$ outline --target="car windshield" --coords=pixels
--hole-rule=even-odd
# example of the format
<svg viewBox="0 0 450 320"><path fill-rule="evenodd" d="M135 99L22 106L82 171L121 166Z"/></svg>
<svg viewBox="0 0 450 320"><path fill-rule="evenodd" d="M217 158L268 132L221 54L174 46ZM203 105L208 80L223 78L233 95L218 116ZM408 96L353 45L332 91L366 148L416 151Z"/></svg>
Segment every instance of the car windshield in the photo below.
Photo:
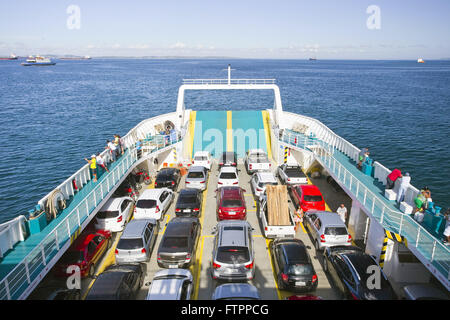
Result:
<svg viewBox="0 0 450 320"><path fill-rule="evenodd" d="M187 178L204 178L204 176L203 172L189 172L187 176Z"/></svg>
<svg viewBox="0 0 450 320"><path fill-rule="evenodd" d="M65 254L64 254L61 260L64 263L80 263L84 260L84 256L83 251L69 251Z"/></svg>
<svg viewBox="0 0 450 320"><path fill-rule="evenodd" d="M168 248L186 248L188 245L188 238L186 237L165 237L163 240L162 245L163 247Z"/></svg>
<svg viewBox="0 0 450 320"><path fill-rule="evenodd" d="M118 249L125 250L130 250L139 249L144 247L142 238L121 238L118 243L117 246Z"/></svg>
<svg viewBox="0 0 450 320"><path fill-rule="evenodd" d="M216 259L219 263L220 262L231 264L238 263L244 263L249 261L249 253L248 248L244 247L230 247L226 246L224 247L220 247L218 250Z"/></svg>
<svg viewBox="0 0 450 320"><path fill-rule="evenodd" d="M269 182L271 183L263 182L259 182L258 185L258 187L263 188L264 186L271 185L277 185L277 182Z"/></svg>
<svg viewBox="0 0 450 320"><path fill-rule="evenodd" d="M226 208L237 207L242 207L242 201L239 199L224 199L222 202L222 207L228 207Z"/></svg>
<svg viewBox="0 0 450 320"><path fill-rule="evenodd" d="M222 172L219 178L220 179L236 179L236 174L232 172Z"/></svg>
<svg viewBox="0 0 450 320"><path fill-rule="evenodd" d="M351 258L352 264L361 279L360 284L367 285L369 277L374 275L374 271L378 270L381 274L382 272L380 268L369 256L365 254L356 255ZM390 287L389 283L384 276L380 276L380 281L381 289L386 289ZM375 269L371 271L370 267L371 268Z"/></svg>
<svg viewBox="0 0 450 320"><path fill-rule="evenodd" d="M195 158L194 156L194 161L206 161L209 159L205 156L196 156Z"/></svg>
<svg viewBox="0 0 450 320"><path fill-rule="evenodd" d="M347 235L348 233L345 227L326 227L325 230L325 235Z"/></svg>
<svg viewBox="0 0 450 320"><path fill-rule="evenodd" d="M178 201L181 204L193 204L197 203L197 197L194 195L180 195Z"/></svg>
<svg viewBox="0 0 450 320"><path fill-rule="evenodd" d="M314 273L311 265L307 264L297 264L293 265L289 265L288 269L287 273L291 275L311 275Z"/></svg>
<svg viewBox="0 0 450 320"><path fill-rule="evenodd" d="M157 204L156 200L152 199L142 199L137 201L136 206L138 208L146 209L155 208Z"/></svg>
<svg viewBox="0 0 450 320"><path fill-rule="evenodd" d="M309 202L319 202L323 200L322 197L323 196L317 195L304 195L304 201Z"/></svg>
<svg viewBox="0 0 450 320"><path fill-rule="evenodd" d="M114 218L118 216L119 215L119 211L101 211L97 213L97 218L103 219Z"/></svg>

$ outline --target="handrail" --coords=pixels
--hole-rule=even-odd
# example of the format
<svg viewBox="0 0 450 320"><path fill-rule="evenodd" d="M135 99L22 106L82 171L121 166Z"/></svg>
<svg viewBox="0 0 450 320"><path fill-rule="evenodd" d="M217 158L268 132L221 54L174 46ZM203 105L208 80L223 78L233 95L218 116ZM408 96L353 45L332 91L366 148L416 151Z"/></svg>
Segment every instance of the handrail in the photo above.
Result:
<svg viewBox="0 0 450 320"><path fill-rule="evenodd" d="M448 255L450 254L450 249L439 241L422 226L409 216L399 211L395 211L388 207L384 202L379 199L380 195L376 195L361 182L334 157L332 151L328 157L315 153L324 163L330 170L334 172L341 181L349 188L351 192L356 188L356 196L359 200L362 193L362 202L365 207L372 198L370 211L375 219L383 226L405 236L409 243L415 246L422 254L426 258L432 262L436 263L447 271L447 278L450 270L450 262L446 262L442 263L435 260L437 249ZM298 134L287 133L283 132L283 136L280 138L281 142L286 142L297 147L302 148L306 147L306 143L307 137L303 138ZM431 246L432 248L431 256L427 257L423 250ZM417 230L416 238L408 232L412 229ZM375 213L375 209L378 205L381 211L381 215ZM428 238L432 243L424 241L423 238ZM294 142L291 141L293 136L298 138ZM424 245L426 247L420 250L420 245ZM326 142L320 141L316 141L323 145ZM303 147L299 142L303 141Z"/></svg>
<svg viewBox="0 0 450 320"><path fill-rule="evenodd" d="M183 79L183 84L186 85L222 85L226 84L241 85L255 84L259 85L270 84L275 84L277 80L273 79L229 79L231 80L225 79Z"/></svg>

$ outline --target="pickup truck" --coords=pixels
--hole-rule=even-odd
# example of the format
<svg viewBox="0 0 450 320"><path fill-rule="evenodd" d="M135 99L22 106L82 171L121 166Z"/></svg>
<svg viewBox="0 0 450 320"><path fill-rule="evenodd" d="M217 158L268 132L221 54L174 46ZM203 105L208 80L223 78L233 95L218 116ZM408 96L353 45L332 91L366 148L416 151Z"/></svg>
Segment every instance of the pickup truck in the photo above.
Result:
<svg viewBox="0 0 450 320"><path fill-rule="evenodd" d="M306 175L304 173L299 165L290 165L285 163L285 164L280 165L277 170L277 173L281 183L284 184L290 184L288 185L297 184L306 184L308 183Z"/></svg>
<svg viewBox="0 0 450 320"><path fill-rule="evenodd" d="M261 149L251 149L247 151L244 161L245 166L248 174L251 174L257 171L269 171L271 168L271 163L265 151Z"/></svg>
<svg viewBox="0 0 450 320"><path fill-rule="evenodd" d="M291 238L295 237L296 232L295 227L294 217L292 211L288 208L289 216L289 224L285 225L269 225L267 198L267 194L266 192L261 196L257 205L257 210L258 214L261 224L263 233L266 238Z"/></svg>

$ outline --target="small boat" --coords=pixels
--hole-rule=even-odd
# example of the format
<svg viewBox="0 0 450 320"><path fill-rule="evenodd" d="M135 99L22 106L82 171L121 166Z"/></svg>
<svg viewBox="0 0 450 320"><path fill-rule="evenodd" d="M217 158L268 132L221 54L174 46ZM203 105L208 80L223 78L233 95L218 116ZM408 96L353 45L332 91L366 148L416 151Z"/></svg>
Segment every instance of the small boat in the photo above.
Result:
<svg viewBox="0 0 450 320"><path fill-rule="evenodd" d="M85 56L83 57L61 57L58 59L63 60L88 60L93 59L89 56Z"/></svg>
<svg viewBox="0 0 450 320"><path fill-rule="evenodd" d="M425 61L421 58L420 58L416 61L419 63L425 63Z"/></svg>
<svg viewBox="0 0 450 320"><path fill-rule="evenodd" d="M0 60L17 60L18 58L16 55L12 54L8 57L0 57Z"/></svg>
<svg viewBox="0 0 450 320"><path fill-rule="evenodd" d="M27 58L26 62L21 63L21 65L26 66L44 66L55 65L56 63L51 61L51 59L39 56L38 54L36 57L31 56Z"/></svg>
<svg viewBox="0 0 450 320"><path fill-rule="evenodd" d="M311 61L314 61L318 59L314 57L312 57L308 59Z"/></svg>

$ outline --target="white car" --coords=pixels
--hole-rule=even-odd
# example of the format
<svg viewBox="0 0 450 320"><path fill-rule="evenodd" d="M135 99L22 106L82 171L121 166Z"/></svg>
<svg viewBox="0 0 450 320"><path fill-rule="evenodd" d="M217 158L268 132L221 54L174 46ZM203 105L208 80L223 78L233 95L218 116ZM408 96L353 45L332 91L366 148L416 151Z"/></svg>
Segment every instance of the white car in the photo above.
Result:
<svg viewBox="0 0 450 320"><path fill-rule="evenodd" d="M270 171L260 171L262 172L257 172L253 174L251 179L250 182L251 187L254 193L255 197L259 198L260 196L264 194L266 187L267 184L276 185L278 184L277 180L273 173Z"/></svg>
<svg viewBox="0 0 450 320"><path fill-rule="evenodd" d="M152 281L147 295L146 300L190 300L193 290L193 277L190 271L186 269L164 269L156 273Z"/></svg>
<svg viewBox="0 0 450 320"><path fill-rule="evenodd" d="M199 151L195 152L192 163L192 166L202 166L210 170L211 168L212 159L210 153L207 151Z"/></svg>
<svg viewBox="0 0 450 320"><path fill-rule="evenodd" d="M219 173L218 178L218 189L219 187L228 186L239 186L238 172L237 171L236 167L222 167Z"/></svg>
<svg viewBox="0 0 450 320"><path fill-rule="evenodd" d="M168 188L158 188L156 189L147 189L141 194L136 203L136 206L134 212L134 219L152 219L159 220L163 218L164 214L168 209L174 198L174 192Z"/></svg>
<svg viewBox="0 0 450 320"><path fill-rule="evenodd" d="M96 219L95 228L98 230L107 230L113 232L119 232L123 230L127 221L129 220L132 214L132 209L134 205L134 200L130 197L122 197L118 198L111 198L107 201L96 215Z"/></svg>

